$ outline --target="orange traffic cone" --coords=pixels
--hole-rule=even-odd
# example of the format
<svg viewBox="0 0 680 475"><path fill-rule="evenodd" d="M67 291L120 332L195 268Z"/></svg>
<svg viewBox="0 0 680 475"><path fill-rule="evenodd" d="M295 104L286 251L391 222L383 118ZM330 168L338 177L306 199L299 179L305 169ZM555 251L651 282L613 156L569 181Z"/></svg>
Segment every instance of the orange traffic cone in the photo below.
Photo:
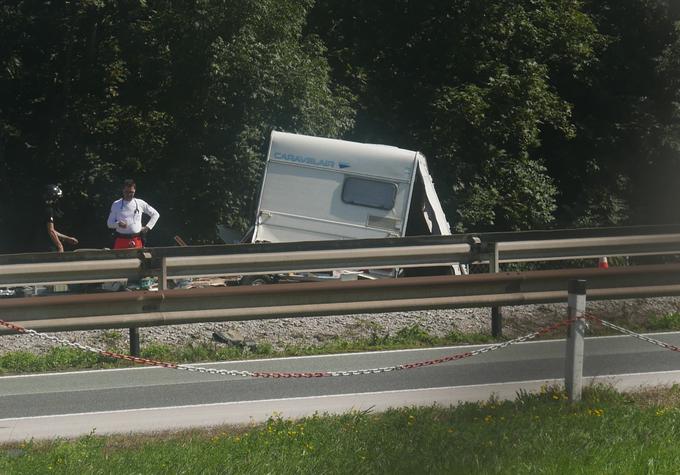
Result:
<svg viewBox="0 0 680 475"><path fill-rule="evenodd" d="M598 264L598 268L603 269L608 269L609 267L607 257L600 257L599 260Z"/></svg>

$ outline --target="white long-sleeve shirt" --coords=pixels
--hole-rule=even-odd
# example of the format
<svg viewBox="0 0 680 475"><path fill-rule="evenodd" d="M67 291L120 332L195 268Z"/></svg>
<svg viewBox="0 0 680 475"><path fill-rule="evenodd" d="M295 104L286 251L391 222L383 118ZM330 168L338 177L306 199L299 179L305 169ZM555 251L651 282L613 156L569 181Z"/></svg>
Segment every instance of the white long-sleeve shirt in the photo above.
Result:
<svg viewBox="0 0 680 475"><path fill-rule="evenodd" d="M146 225L150 230L155 225L160 216L157 210L142 199L134 198L128 202L121 198L113 202L107 222L108 227L115 230L121 234L137 234L141 232L142 227L142 214L147 214L150 218ZM127 227L120 227L119 222L125 222Z"/></svg>

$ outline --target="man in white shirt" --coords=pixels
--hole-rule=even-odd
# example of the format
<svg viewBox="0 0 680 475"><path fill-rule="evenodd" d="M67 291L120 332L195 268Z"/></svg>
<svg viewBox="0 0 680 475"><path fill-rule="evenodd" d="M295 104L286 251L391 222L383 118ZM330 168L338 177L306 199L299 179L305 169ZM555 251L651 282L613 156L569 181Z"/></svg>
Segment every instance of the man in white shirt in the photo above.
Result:
<svg viewBox="0 0 680 475"><path fill-rule="evenodd" d="M122 193L123 197L113 202L107 222L108 228L116 230L116 237L114 242L113 249L143 248L142 236L154 227L159 218L159 213L145 201L135 197L136 187L134 180L128 179L124 181ZM149 220L145 226L142 225L142 214L149 215Z"/></svg>

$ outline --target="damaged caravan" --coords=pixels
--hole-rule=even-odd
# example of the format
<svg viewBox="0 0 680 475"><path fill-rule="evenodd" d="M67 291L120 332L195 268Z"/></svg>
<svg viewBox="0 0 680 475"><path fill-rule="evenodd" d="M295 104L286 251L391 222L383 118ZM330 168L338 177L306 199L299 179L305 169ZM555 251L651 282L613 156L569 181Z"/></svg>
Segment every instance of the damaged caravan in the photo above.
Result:
<svg viewBox="0 0 680 475"><path fill-rule="evenodd" d="M429 173L425 157L421 153L391 146L361 143L273 131L271 137L254 225L244 242L286 242L397 237L452 234ZM449 271L460 273L457 265Z"/></svg>

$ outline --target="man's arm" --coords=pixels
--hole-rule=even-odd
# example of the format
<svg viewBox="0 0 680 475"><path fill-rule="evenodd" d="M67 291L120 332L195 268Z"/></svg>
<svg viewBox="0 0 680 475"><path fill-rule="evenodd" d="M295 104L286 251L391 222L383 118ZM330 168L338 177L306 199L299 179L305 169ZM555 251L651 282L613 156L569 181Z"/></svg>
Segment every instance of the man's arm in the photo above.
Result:
<svg viewBox="0 0 680 475"><path fill-rule="evenodd" d="M57 230L56 232L59 238L62 242L65 242L72 245L77 245L79 242L77 238L60 233Z"/></svg>
<svg viewBox="0 0 680 475"><path fill-rule="evenodd" d="M54 222L47 222L47 232L50 238L57 250L57 252L64 252L63 246L59 237L59 234L54 227Z"/></svg>
<svg viewBox="0 0 680 475"><path fill-rule="evenodd" d="M62 241L72 245L77 245L79 241L74 237L69 236L61 233L57 231L55 227L53 222L47 222L47 231L50 238L57 250L57 252L64 252Z"/></svg>
<svg viewBox="0 0 680 475"><path fill-rule="evenodd" d="M144 201L142 201L142 211L150 217L150 218L146 225L142 228L142 232L145 232L153 228L160 216L159 212L147 203Z"/></svg>
<svg viewBox="0 0 680 475"><path fill-rule="evenodd" d="M107 220L107 224L108 228L112 229L116 229L117 227L117 213L114 205L112 205L111 208L109 216Z"/></svg>

